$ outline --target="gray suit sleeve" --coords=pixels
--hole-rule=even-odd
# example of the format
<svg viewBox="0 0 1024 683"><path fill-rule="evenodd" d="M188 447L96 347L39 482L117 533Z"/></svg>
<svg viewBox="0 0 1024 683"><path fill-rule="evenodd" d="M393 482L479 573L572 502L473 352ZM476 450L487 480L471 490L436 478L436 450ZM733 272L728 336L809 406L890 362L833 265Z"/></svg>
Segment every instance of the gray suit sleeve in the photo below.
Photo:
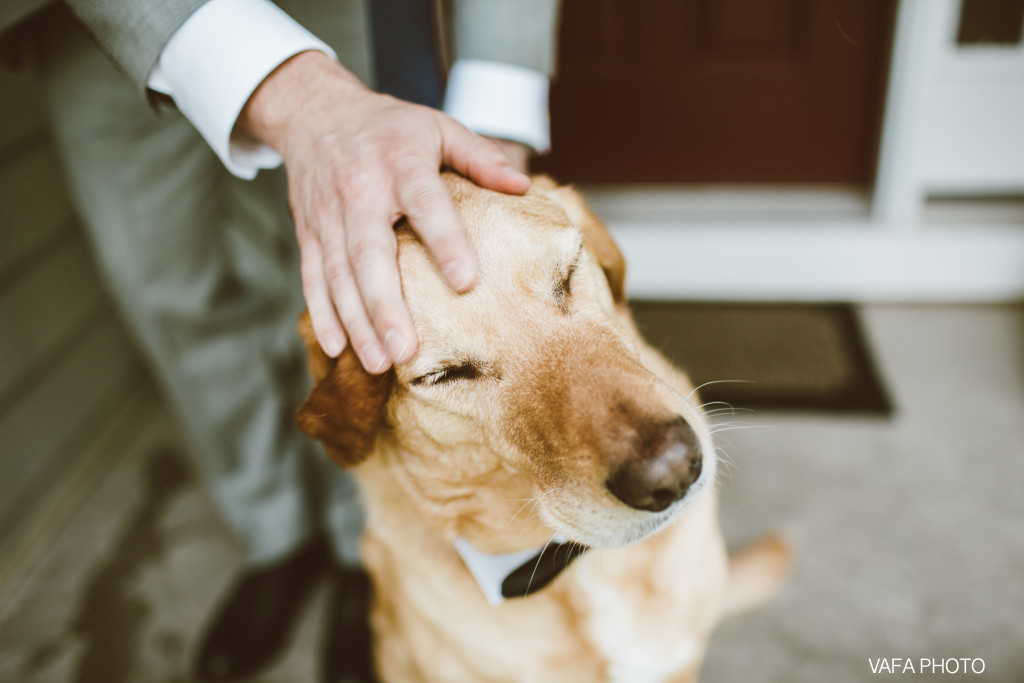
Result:
<svg viewBox="0 0 1024 683"><path fill-rule="evenodd" d="M205 0L63 0L88 30L113 63L144 93L148 77L158 60L164 46L177 29Z"/></svg>
<svg viewBox="0 0 1024 683"><path fill-rule="evenodd" d="M555 71L558 21L560 0L453 0L454 59L476 59L501 62L538 70L553 77Z"/></svg>

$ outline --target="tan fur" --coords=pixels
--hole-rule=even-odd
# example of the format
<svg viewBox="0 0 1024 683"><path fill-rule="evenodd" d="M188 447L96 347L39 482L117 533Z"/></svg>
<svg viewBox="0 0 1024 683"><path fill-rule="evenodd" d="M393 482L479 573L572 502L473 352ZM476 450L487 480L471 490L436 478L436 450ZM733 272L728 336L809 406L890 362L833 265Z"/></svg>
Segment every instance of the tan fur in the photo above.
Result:
<svg viewBox="0 0 1024 683"><path fill-rule="evenodd" d="M761 604L773 597L791 569L792 559L792 552L787 541L779 535L768 535L735 552L730 558L729 585L725 607L725 614L729 615L748 610Z"/></svg>
<svg viewBox="0 0 1024 683"><path fill-rule="evenodd" d="M303 428L322 441L338 464L352 467L364 490L367 515L363 557L375 587L373 618L379 672L385 682L694 681L711 630L727 608L765 597L781 579L777 564L748 562L735 575L742 600L728 601L729 568L715 512L715 451L688 379L641 340L625 305L623 255L576 193L539 178L525 198L486 191L455 175L444 176L480 263L482 276L472 291L458 296L447 288L423 247L406 230L399 231L399 261L404 291L422 345L416 357L379 379L362 372L351 353L334 362L320 352L307 321L302 324L316 386L298 416ZM631 446L646 427L681 415L698 433L705 456L704 473L684 499L661 514L632 509L615 499L604 485L610 471L632 455ZM491 607L452 547L459 535L486 553L512 552L548 542L555 531L591 547L549 586L532 595ZM431 384L424 375L471 360L479 369L478 376ZM753 579L754 590L743 592L745 578Z"/></svg>

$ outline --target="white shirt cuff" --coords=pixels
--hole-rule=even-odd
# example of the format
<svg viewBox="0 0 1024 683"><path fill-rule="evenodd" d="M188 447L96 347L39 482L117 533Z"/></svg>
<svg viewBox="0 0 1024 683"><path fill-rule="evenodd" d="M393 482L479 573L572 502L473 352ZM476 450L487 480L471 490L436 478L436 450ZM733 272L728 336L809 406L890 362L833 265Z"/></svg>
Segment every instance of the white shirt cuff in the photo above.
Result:
<svg viewBox="0 0 1024 683"><path fill-rule="evenodd" d="M444 112L478 134L511 140L526 144L538 152L546 152L550 147L548 104L549 79L543 72L503 63L482 60L460 59L455 62L450 70L444 104Z"/></svg>
<svg viewBox="0 0 1024 683"><path fill-rule="evenodd" d="M302 51L319 50L336 59L335 52L268 0L209 0L195 11L176 31L165 46L146 84L151 89L173 97L178 108L200 133L231 173L241 178L252 179L261 168L272 168L281 164L281 157L269 146L243 138L232 139L232 132L241 110L260 83L283 62Z"/></svg>

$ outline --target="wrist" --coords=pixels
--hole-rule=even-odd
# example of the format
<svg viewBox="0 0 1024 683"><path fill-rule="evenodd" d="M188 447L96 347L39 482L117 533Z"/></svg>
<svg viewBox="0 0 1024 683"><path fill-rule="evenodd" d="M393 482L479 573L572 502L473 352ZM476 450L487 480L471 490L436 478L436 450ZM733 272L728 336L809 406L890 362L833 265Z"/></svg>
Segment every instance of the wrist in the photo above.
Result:
<svg viewBox="0 0 1024 683"><path fill-rule="evenodd" d="M353 96L370 92L356 77L325 53L313 50L296 54L283 62L260 83L243 108L236 123L236 131L269 145L283 155L289 144L289 134L298 118L307 116L314 110L330 106L322 94L348 89Z"/></svg>

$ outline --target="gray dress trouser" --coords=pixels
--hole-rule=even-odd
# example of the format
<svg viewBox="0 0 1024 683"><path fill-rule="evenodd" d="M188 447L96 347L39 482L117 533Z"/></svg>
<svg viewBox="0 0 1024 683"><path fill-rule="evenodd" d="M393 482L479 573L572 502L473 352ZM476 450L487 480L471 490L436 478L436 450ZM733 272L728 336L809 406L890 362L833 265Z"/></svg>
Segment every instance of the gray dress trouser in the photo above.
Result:
<svg viewBox="0 0 1024 683"><path fill-rule="evenodd" d="M253 182L232 177L187 120L172 107L155 112L140 95L138 88L116 70L77 21L65 9L54 7L26 33L27 56L39 83L72 196L111 291L125 319L158 376L180 422L212 496L254 565L269 563L293 550L325 524L339 560L350 565L360 562L357 547L362 518L354 479L327 461L318 448L296 429L293 416L308 387L304 355L295 325L303 307L294 229L288 215L283 171L264 172ZM344 64L366 80L368 63L362 3L335 0L330 3L331 25L293 10L293 15L334 46Z"/></svg>

